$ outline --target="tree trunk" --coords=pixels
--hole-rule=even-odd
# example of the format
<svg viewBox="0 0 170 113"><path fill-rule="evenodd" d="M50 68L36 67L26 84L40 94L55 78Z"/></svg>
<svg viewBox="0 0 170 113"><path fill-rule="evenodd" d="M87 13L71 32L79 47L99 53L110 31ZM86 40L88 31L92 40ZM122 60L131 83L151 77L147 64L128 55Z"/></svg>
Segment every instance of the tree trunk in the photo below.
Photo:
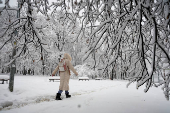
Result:
<svg viewBox="0 0 170 113"><path fill-rule="evenodd" d="M15 60L14 60L11 65L10 75L9 88L10 91L13 92L14 80L14 75L16 71L16 69ZM16 48L14 46L13 51L13 56L17 55L16 54Z"/></svg>

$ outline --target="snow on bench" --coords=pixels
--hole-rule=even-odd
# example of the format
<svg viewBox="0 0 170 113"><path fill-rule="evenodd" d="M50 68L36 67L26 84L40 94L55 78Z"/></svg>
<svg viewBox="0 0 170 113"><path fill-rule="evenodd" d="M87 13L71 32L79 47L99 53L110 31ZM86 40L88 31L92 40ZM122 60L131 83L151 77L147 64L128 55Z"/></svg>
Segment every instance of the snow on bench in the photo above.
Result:
<svg viewBox="0 0 170 113"><path fill-rule="evenodd" d="M0 75L0 82L1 80L3 85L4 83L5 80L7 84L8 83L9 77L9 75Z"/></svg>
<svg viewBox="0 0 170 113"><path fill-rule="evenodd" d="M54 80L60 80L60 77L49 77L49 81L51 82L52 80L54 83Z"/></svg>
<svg viewBox="0 0 170 113"><path fill-rule="evenodd" d="M101 78L95 78L95 80L104 80Z"/></svg>
<svg viewBox="0 0 170 113"><path fill-rule="evenodd" d="M85 81L88 80L89 82L89 77L80 77L78 78L80 82L81 79L82 81L85 80Z"/></svg>

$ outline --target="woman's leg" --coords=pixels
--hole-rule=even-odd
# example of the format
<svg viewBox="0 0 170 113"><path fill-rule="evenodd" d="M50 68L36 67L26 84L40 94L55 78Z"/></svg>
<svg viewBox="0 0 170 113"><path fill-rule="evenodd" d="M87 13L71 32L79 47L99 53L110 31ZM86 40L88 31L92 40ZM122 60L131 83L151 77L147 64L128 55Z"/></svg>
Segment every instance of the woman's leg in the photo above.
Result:
<svg viewBox="0 0 170 113"><path fill-rule="evenodd" d="M67 91L65 91L65 94L69 94L69 92Z"/></svg>
<svg viewBox="0 0 170 113"><path fill-rule="evenodd" d="M57 92L61 94L61 93L64 91L60 90Z"/></svg>
<svg viewBox="0 0 170 113"><path fill-rule="evenodd" d="M72 96L68 94L70 93L66 90L65 92L66 98L70 98Z"/></svg>

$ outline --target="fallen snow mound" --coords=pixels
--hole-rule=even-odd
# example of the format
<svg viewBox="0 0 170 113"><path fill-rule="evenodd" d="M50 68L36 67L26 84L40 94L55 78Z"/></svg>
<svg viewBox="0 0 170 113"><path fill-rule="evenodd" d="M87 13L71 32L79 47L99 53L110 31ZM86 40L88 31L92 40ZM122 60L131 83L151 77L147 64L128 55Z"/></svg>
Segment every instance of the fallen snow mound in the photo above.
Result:
<svg viewBox="0 0 170 113"><path fill-rule="evenodd" d="M0 75L0 79L9 79L9 75Z"/></svg>

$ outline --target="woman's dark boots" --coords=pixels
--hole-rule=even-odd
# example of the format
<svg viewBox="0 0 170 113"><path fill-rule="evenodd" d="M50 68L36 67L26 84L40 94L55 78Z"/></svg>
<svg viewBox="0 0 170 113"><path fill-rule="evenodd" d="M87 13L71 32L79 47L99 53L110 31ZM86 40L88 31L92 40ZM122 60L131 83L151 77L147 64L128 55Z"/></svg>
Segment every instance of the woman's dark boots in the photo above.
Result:
<svg viewBox="0 0 170 113"><path fill-rule="evenodd" d="M61 94L59 93L57 93L56 98L56 100L63 100L60 98ZM70 98L72 96L68 94L70 93L66 93L65 96L66 94L66 98Z"/></svg>
<svg viewBox="0 0 170 113"><path fill-rule="evenodd" d="M69 93L66 93L66 98L71 98L71 94L70 96Z"/></svg>
<svg viewBox="0 0 170 113"><path fill-rule="evenodd" d="M61 94L59 93L57 93L56 98L56 100L63 100L60 98Z"/></svg>

